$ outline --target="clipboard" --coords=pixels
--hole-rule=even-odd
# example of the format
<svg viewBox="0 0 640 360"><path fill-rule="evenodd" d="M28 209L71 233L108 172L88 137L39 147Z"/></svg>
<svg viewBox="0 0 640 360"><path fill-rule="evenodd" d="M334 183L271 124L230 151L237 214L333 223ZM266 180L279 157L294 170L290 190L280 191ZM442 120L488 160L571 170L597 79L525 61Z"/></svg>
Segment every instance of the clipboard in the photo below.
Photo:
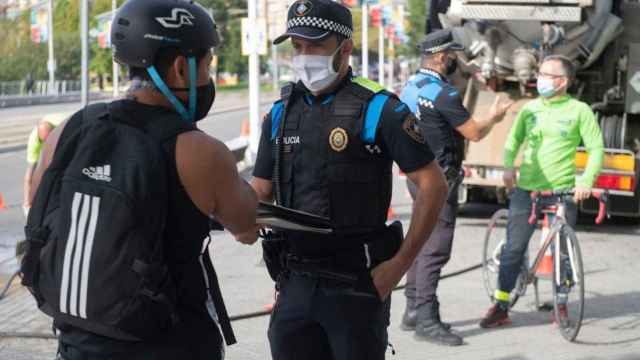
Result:
<svg viewBox="0 0 640 360"><path fill-rule="evenodd" d="M322 234L333 234L333 229L328 218L268 203L260 201L257 210L257 224L263 225L278 230L292 230L299 231Z"/></svg>

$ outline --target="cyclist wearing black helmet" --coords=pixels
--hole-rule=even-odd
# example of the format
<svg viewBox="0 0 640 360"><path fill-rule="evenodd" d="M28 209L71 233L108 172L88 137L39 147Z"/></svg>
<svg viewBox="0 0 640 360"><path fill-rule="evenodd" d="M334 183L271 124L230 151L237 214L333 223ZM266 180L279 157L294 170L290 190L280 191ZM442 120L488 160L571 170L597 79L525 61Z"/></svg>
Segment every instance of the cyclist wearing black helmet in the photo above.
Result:
<svg viewBox="0 0 640 360"><path fill-rule="evenodd" d="M216 90L208 72L212 58L211 49L219 44L216 26L209 14L198 3L182 0L129 0L118 10L111 30L114 60L129 67L133 83L125 99L106 104L107 116L121 131L124 124L151 134L164 134L159 143L166 160L168 202L158 203L167 207L162 236L167 281L174 285L174 299L166 299L161 292L142 293L146 298L169 303L171 326L152 337L125 340L109 336L110 324L91 324L92 318L104 318L102 313L92 313L92 305L112 295L105 292L100 294L92 293L92 286L105 269L91 266L99 251L99 245L104 247L110 228L118 228L119 216L103 219L108 195L84 196L83 207L74 202L71 210L73 230L78 217L78 234L74 229L68 238L84 245L84 256L95 236L95 251L81 262L82 245L69 255L83 271L76 274L76 266L71 267L70 311L54 309L54 324L60 330L58 359L224 359L223 335L228 345L235 341L207 248L211 218L215 218L241 242L250 243L256 240L241 234L254 232L257 202L255 193L247 183L238 176L233 156L223 143L197 129L195 122L205 117L213 104ZM48 181L44 172L52 163L57 164L62 156L55 153L56 147L66 151L77 128L85 129L92 120L90 109L77 113L54 130L44 146L42 158L34 175L34 189ZM131 154L82 169L79 180L102 189L116 186L125 170L140 170L125 167L138 154ZM161 209L146 207L134 225L139 226ZM143 320L133 324L129 321L128 327L140 330L143 335L152 325ZM134 262L130 269L152 278L159 273L146 272ZM80 300L76 303L74 282L78 283ZM112 319L131 309L115 310ZM159 317L149 311L146 318L152 321ZM111 282L124 282L122 278L110 278ZM153 186L154 179L149 178L146 184ZM79 306L80 312L75 314L73 306ZM61 301L60 308L66 308L68 304ZM91 230L83 231L86 223ZM140 180L129 178L128 183ZM74 186L67 182L61 186Z"/></svg>

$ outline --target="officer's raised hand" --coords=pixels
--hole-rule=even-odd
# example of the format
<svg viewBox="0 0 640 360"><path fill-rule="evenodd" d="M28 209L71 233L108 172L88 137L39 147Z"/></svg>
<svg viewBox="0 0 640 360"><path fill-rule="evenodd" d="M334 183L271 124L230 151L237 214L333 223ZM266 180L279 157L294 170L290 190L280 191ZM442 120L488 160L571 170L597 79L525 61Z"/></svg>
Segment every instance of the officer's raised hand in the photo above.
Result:
<svg viewBox="0 0 640 360"><path fill-rule="evenodd" d="M495 99L490 109L490 116L495 119L495 122L501 122L509 108L515 103L507 96L500 94L498 94Z"/></svg>

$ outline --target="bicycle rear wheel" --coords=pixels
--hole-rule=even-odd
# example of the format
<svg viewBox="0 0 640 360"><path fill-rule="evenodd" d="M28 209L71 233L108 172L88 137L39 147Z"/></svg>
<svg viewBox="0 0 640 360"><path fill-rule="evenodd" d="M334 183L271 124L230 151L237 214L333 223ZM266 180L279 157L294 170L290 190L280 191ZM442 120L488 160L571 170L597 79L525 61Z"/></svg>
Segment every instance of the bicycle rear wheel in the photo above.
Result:
<svg viewBox="0 0 640 360"><path fill-rule="evenodd" d="M555 321L563 337L568 341L573 342L577 336L580 330L584 313L584 294L585 290L583 264L581 252L577 237L574 231L570 226L565 224L560 230L559 249L556 242L554 247L553 270L553 289L554 311Z"/></svg>
<svg viewBox="0 0 640 360"><path fill-rule="evenodd" d="M506 228L508 219L508 209L502 209L494 213L488 225L485 236L482 258L483 281L486 292L491 302L495 302L494 294L498 284L498 278L501 252L505 245L507 240ZM523 269L519 276L515 287L510 296L510 307L514 306L518 300L525 292L527 284L526 277L526 268L527 264L523 261ZM525 260L529 257L525 255Z"/></svg>

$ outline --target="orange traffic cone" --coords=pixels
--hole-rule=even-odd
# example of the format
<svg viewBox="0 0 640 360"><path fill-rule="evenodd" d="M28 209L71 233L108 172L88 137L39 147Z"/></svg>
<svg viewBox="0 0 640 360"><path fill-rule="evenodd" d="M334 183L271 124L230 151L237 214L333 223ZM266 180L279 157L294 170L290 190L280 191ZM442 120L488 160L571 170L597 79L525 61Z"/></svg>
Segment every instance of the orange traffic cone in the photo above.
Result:
<svg viewBox="0 0 640 360"><path fill-rule="evenodd" d="M553 269L553 262L551 250L551 247L548 247L545 252L544 256L538 265L536 269L536 276L551 276ZM549 232L549 227L548 218L545 214L543 221L542 233L541 240L541 246L546 239Z"/></svg>
<svg viewBox="0 0 640 360"><path fill-rule="evenodd" d="M390 206L388 210L387 216L387 220L391 220L395 218L395 213L392 206Z"/></svg>
<svg viewBox="0 0 640 360"><path fill-rule="evenodd" d="M6 206L2 193L0 193L0 210L5 210L6 208Z"/></svg>
<svg viewBox="0 0 640 360"><path fill-rule="evenodd" d="M242 124L240 135L240 136L245 137L249 137L250 133L250 127L248 119L245 119Z"/></svg>

